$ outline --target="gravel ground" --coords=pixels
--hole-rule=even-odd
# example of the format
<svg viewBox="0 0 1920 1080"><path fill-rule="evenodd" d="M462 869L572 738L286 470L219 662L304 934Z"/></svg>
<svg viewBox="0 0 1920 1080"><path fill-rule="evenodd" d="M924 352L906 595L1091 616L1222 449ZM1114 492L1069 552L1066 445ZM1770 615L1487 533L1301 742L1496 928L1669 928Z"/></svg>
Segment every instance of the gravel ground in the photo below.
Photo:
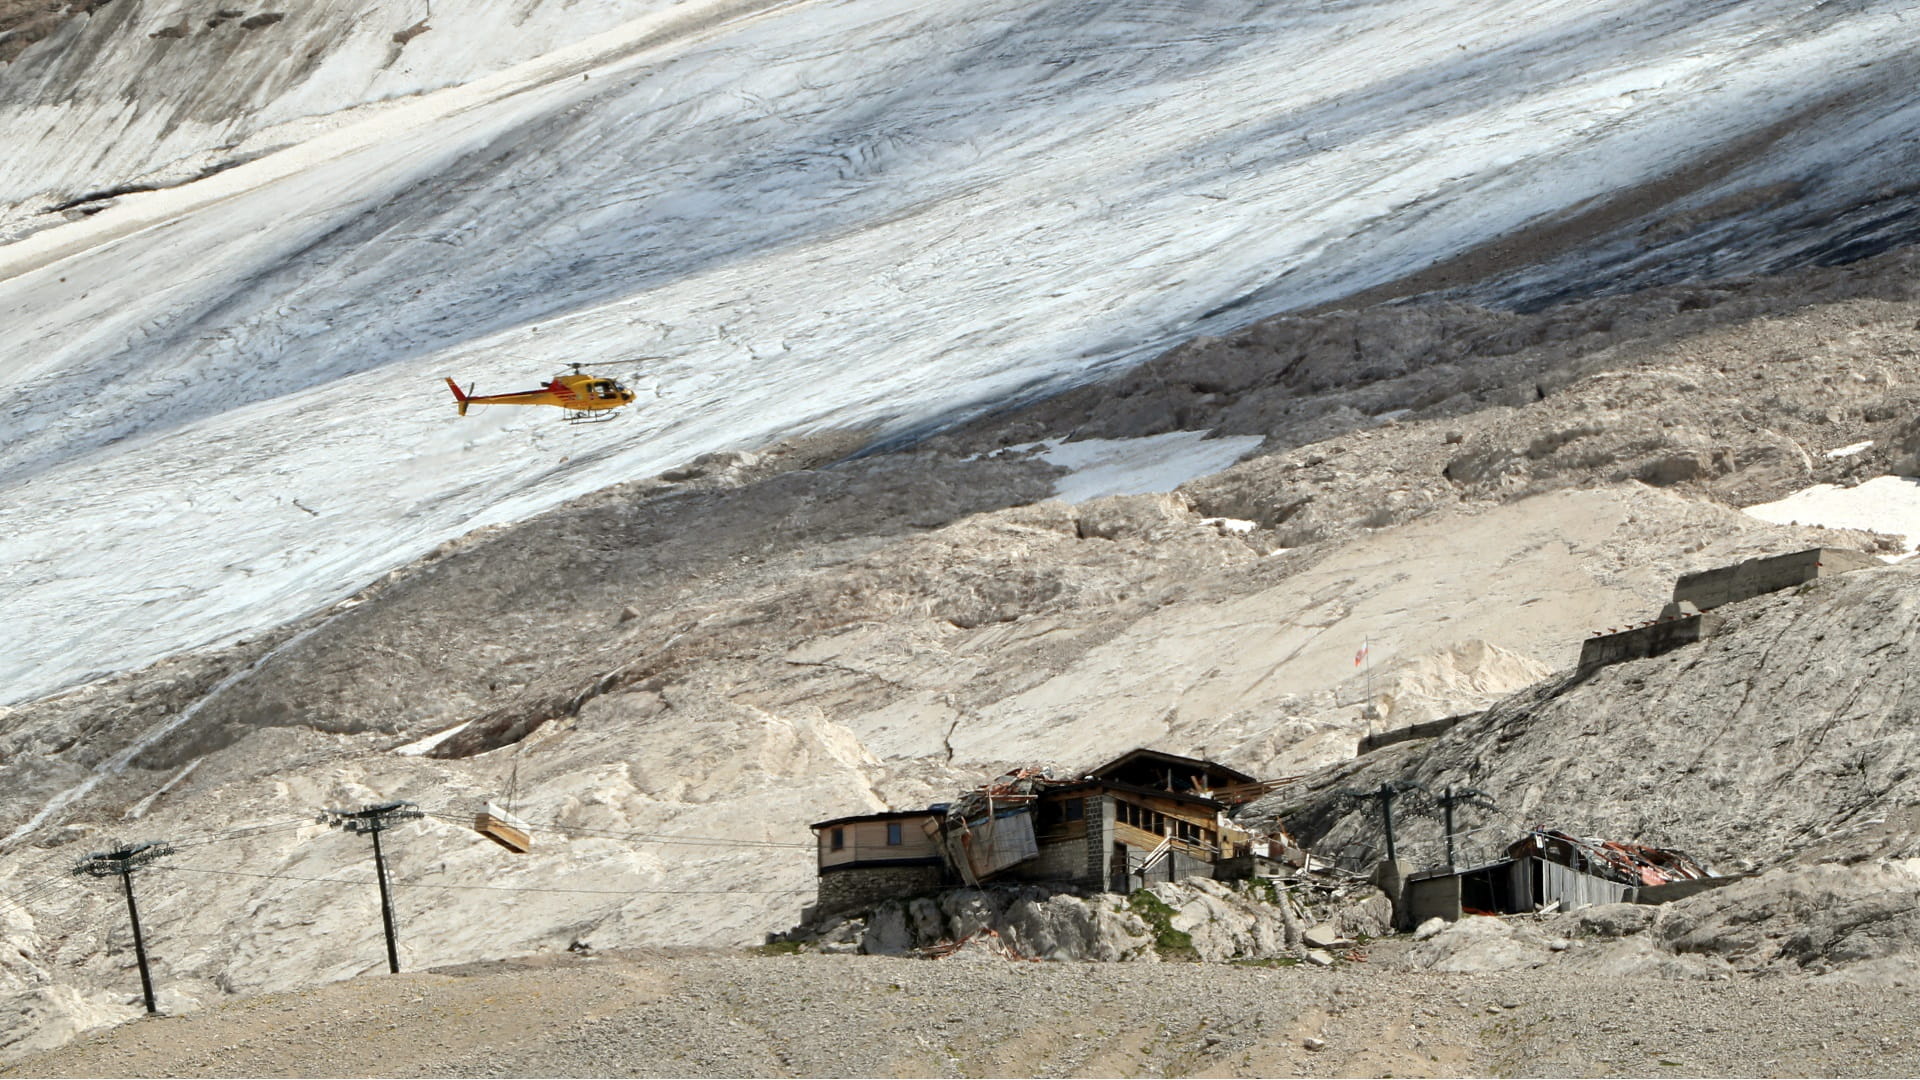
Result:
<svg viewBox="0 0 1920 1080"><path fill-rule="evenodd" d="M845 956L708 953L539 958L359 980L296 993L263 996L196 1013L134 1022L14 1064L0 1075L411 1076L491 1075L879 1076L1808 1075L1920 1075L1920 1051L1908 1037L1916 1020L1914 993L1777 978L1693 982L1571 979L1549 969L1478 976L1394 971L1395 941L1375 945L1371 962L1323 970L1307 966L1043 964L966 956L934 961Z"/></svg>

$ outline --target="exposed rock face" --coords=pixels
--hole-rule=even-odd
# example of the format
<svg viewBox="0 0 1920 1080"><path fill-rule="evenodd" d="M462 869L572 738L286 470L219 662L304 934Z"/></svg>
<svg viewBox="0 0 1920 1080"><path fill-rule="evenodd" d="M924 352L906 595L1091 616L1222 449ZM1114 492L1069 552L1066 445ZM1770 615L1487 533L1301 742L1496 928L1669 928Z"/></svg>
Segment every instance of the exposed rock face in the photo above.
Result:
<svg viewBox="0 0 1920 1080"><path fill-rule="evenodd" d="M1395 469L1399 500L1365 508L1404 516L1454 488L1485 495L1569 484L1624 481L1705 488L1734 504L1760 503L1813 478L1826 481L1859 469L1885 471L1886 458L1823 459L1820 452L1877 435L1890 419L1911 415L1919 394L1908 375L1914 354L1911 323L1901 317L1913 300L1913 253L1897 252L1866 263L1780 278L1672 288L1551 308L1526 316L1464 305L1410 305L1269 319L1227 338L1199 338L1123 376L1037 404L993 431L1008 442L1023 442L1070 422L1085 436L1121 437L1197 427L1267 436L1269 452L1313 444L1323 471L1290 476L1295 497L1268 505L1242 494L1236 471L1298 469L1302 456L1274 454L1196 488L1209 512L1279 524L1313 503L1325 503L1333 474L1378 463L1379 447L1360 460L1335 457L1364 447L1346 436L1392 424L1429 424L1435 441L1416 460L1406 457L1426 440L1400 435L1383 440L1410 468ZM1819 327L1802 321L1811 297L1834 304L1815 317Z"/></svg>
<svg viewBox="0 0 1920 1080"><path fill-rule="evenodd" d="M1456 973L1471 973L1537 967L1555 958L1554 937L1540 929L1521 923L1492 918L1468 917L1439 930L1415 945L1406 957L1406 964L1414 969Z"/></svg>
<svg viewBox="0 0 1920 1080"><path fill-rule="evenodd" d="M1920 957L1920 910L1914 903L1920 887L1920 861L1909 858L1840 865L1819 863L1786 867L1695 897L1662 911L1649 929L1654 940L1673 954L1711 956L1743 971L1801 972L1856 981L1886 981L1911 979L1916 957Z"/></svg>
<svg viewBox="0 0 1920 1080"><path fill-rule="evenodd" d="M1262 883L1237 885L1199 878L1173 883L1156 883L1131 897L1103 894L1085 895L1037 886L1007 886L955 890L879 904L869 911L835 919L791 936L825 952L854 951L878 955L896 955L965 943L984 934L994 938L1015 957L1059 961L1079 960L1109 962L1302 958L1308 950L1302 931L1308 921L1322 916L1332 920L1324 925L1338 934L1376 936L1386 931L1390 914L1384 898L1368 889L1333 903L1308 904L1300 895Z"/></svg>
<svg viewBox="0 0 1920 1080"><path fill-rule="evenodd" d="M1657 657L1549 679L1428 742L1392 747L1315 779L1320 795L1291 797L1300 807L1288 820L1312 845L1364 859L1381 849L1376 819L1324 795L1335 786L1365 787L1387 779L1410 778L1436 791L1449 784L1490 791L1513 823L1540 822L1579 833L1641 840L1684 849L1726 868L1775 864L1792 854L1841 843L1857 855L1904 857L1920 852L1920 836L1904 809L1920 799L1920 687L1914 661L1920 642L1920 568L1893 566L1847 574L1717 609L1725 621L1713 639Z"/></svg>

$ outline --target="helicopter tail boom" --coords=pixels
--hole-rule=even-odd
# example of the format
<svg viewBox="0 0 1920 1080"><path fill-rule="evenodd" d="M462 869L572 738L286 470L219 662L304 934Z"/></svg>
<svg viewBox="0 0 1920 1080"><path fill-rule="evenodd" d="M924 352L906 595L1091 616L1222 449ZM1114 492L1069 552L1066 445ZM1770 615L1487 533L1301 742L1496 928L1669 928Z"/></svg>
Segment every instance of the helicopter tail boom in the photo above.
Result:
<svg viewBox="0 0 1920 1080"><path fill-rule="evenodd" d="M455 381L449 377L445 381L456 399L458 412L462 416L466 416L468 405L468 395L463 393Z"/></svg>

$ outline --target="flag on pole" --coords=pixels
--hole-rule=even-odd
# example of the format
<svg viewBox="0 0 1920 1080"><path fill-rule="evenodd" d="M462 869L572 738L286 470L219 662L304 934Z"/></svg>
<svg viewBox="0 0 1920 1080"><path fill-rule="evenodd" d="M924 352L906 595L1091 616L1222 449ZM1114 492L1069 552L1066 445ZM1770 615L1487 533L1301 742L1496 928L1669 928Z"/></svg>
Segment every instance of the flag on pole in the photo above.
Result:
<svg viewBox="0 0 1920 1080"><path fill-rule="evenodd" d="M1363 645L1356 653L1354 659L1354 665L1359 666L1364 662L1370 651L1370 641L1363 641Z"/></svg>

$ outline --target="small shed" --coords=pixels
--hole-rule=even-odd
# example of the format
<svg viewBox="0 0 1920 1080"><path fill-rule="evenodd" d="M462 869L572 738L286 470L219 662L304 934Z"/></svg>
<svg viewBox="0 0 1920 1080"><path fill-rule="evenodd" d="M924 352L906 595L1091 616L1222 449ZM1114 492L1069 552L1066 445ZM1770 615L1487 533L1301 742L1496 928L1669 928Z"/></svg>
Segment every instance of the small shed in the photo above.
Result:
<svg viewBox="0 0 1920 1080"><path fill-rule="evenodd" d="M1506 858L1473 867L1437 869L1409 876L1404 897L1408 926L1439 916L1452 921L1464 914L1507 914L1531 912L1556 903L1563 911L1596 904L1636 902L1644 891L1658 898L1683 895L1679 890L1655 891L1682 882L1717 880L1704 866L1679 851L1540 829L1509 846Z"/></svg>

